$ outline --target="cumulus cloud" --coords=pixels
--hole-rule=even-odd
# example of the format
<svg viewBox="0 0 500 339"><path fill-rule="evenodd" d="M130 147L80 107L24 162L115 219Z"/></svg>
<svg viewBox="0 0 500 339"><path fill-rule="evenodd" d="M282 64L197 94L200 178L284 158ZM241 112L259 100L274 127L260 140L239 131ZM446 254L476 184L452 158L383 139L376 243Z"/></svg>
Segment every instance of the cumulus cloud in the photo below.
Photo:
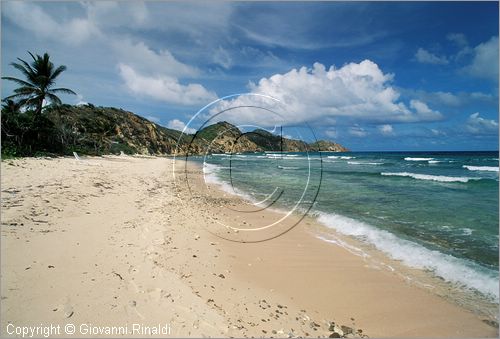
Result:
<svg viewBox="0 0 500 339"><path fill-rule="evenodd" d="M466 127L467 131L473 134L480 135L493 135L498 134L499 127L498 122L494 120L490 120L482 118L478 112L471 114L469 118L466 123Z"/></svg>
<svg viewBox="0 0 500 339"><path fill-rule="evenodd" d="M400 122L434 121L443 118L440 113L431 109L423 102L416 100L412 103L410 109L406 104L399 100L400 93L390 85L393 78L393 74L384 74L377 64L369 60L365 60L359 63L349 63L340 68L332 66L328 69L320 63L314 63L312 70L305 67L292 70L284 74L275 74L268 78L263 78L257 83L250 83L249 87L252 93L270 96L280 101L279 105L262 97L250 96L245 96L232 100L224 100L210 112L219 112L227 108L248 105L263 105L281 110L282 117L254 109L235 109L225 113L225 118L240 123L261 123L271 126L275 124L317 123L325 126L332 125L337 118L359 122L380 122L385 123Z"/></svg>
<svg viewBox="0 0 500 339"><path fill-rule="evenodd" d="M394 130L392 126L393 125L385 124L377 127L379 131L382 135L387 136L393 135L394 131Z"/></svg>
<svg viewBox="0 0 500 339"><path fill-rule="evenodd" d="M442 114L438 111L433 110L428 107L425 103L419 100L414 99L410 101L410 107L414 109L416 112L418 117L423 121L435 121L440 120L443 118Z"/></svg>
<svg viewBox="0 0 500 339"><path fill-rule="evenodd" d="M419 48L416 53L415 56L416 61L421 62L419 63L435 64L444 65L449 63L448 59L444 56L438 56L422 48Z"/></svg>
<svg viewBox="0 0 500 339"><path fill-rule="evenodd" d="M167 127L173 129L183 131L184 133L193 134L196 132L196 129L192 128L186 128L186 124L180 120L176 119L175 119L168 121Z"/></svg>
<svg viewBox="0 0 500 339"><path fill-rule="evenodd" d="M499 55L499 42L498 37L493 37L486 42L480 44L474 48L474 56L471 64L464 69L471 75L480 78L489 79L494 81L498 81L499 73L498 65Z"/></svg>
<svg viewBox="0 0 500 339"><path fill-rule="evenodd" d="M176 104L187 105L196 105L205 104L216 99L217 95L213 92L209 91L199 84L193 84L183 85L179 83L178 79L173 77L164 75L146 76L139 73L133 68L121 62L118 66L120 75L125 82L126 86L132 93L157 100Z"/></svg>

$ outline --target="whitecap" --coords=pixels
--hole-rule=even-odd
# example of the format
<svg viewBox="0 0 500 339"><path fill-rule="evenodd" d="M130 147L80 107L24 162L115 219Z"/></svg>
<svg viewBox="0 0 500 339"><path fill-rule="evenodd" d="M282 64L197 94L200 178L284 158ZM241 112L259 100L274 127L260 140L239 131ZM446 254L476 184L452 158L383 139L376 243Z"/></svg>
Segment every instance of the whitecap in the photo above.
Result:
<svg viewBox="0 0 500 339"><path fill-rule="evenodd" d="M433 158L426 158L410 157L405 157L404 160L409 161L429 161L435 159Z"/></svg>
<svg viewBox="0 0 500 339"><path fill-rule="evenodd" d="M463 165L462 167L467 169L471 171L486 171L499 172L499 167L487 166L475 166Z"/></svg>
<svg viewBox="0 0 500 339"><path fill-rule="evenodd" d="M384 163L376 162L361 162L349 161L346 163L353 165L381 165Z"/></svg>
<svg viewBox="0 0 500 339"><path fill-rule="evenodd" d="M444 176L430 175L413 173L405 172L382 172L381 175L386 176L395 176L410 177L415 179L424 180L428 180L442 182L460 182L465 183L469 181L470 180L478 180L479 178L458 177Z"/></svg>
<svg viewBox="0 0 500 339"><path fill-rule="evenodd" d="M327 156L327 158L334 159L340 159L344 160L355 159L355 157L349 156Z"/></svg>

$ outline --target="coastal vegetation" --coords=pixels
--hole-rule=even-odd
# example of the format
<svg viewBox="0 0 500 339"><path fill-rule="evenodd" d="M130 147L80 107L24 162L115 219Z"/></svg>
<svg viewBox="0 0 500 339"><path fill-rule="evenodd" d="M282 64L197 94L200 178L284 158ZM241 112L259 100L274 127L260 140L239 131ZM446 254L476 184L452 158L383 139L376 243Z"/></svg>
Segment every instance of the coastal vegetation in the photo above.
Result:
<svg viewBox="0 0 500 339"><path fill-rule="evenodd" d="M131 112L111 107L97 107L92 104L76 105L63 104L58 94L76 94L72 89L55 87L56 80L67 68L63 65L56 67L47 53L42 56L28 52L32 59L31 63L18 58L18 62L10 63L14 68L22 73L24 79L8 76L1 78L19 84L13 94L3 99L1 133L2 157L50 155L70 155L74 152L91 155L118 154L122 152L129 154L150 154L154 155L179 153L188 154L201 154L206 152L209 145L211 153L238 152L287 151L348 151L342 146L327 140L310 144L303 141L284 138L261 129L243 133L237 127L226 122L219 122L205 127L193 135L161 126Z"/></svg>

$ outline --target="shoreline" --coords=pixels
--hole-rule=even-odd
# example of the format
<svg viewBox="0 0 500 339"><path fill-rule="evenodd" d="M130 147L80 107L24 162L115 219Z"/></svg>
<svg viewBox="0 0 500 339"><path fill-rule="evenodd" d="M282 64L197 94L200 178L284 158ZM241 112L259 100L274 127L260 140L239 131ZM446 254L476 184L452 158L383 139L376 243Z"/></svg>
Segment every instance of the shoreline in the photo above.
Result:
<svg viewBox="0 0 500 339"><path fill-rule="evenodd" d="M365 261L341 247L317 239L309 232L318 226L309 218L282 236L267 242L245 244L225 241L207 231L224 221L248 225L257 224L255 217L228 210L227 203L234 208L245 202L217 189L208 196L194 194L175 182L172 176L172 160L167 158L137 158L125 157L84 158L83 163L67 158L10 160L2 163L2 307L2 333L5 337L6 322L50 322L61 323L76 322L108 325L137 321L149 324L169 321L173 336L228 336L245 337L330 336L330 322L362 330L357 336L384 337L393 336L470 337L497 337L498 331L470 312L428 292L406 283L392 273L367 267ZM199 176L199 171L189 168L188 173Z"/></svg>
<svg viewBox="0 0 500 339"><path fill-rule="evenodd" d="M411 243L383 230L361 221L332 212L328 212L311 209L309 215L316 226L311 234L323 241L343 247L355 254L364 258L371 266L392 271L401 276L406 282L414 284L469 310L494 322L498 322L498 302L494 299L498 297L498 281L489 275L470 267L467 261L463 262L440 252L433 251L415 243ZM209 164L209 175L209 182L225 192L251 204L256 202L249 194L238 189L233 190L227 183L217 178L217 171L212 168L219 165ZM286 206L277 207L273 206L270 211L286 214ZM421 259L417 261L412 252L419 258L424 258L433 263L432 269L425 267L426 261ZM363 241L356 238L359 233L368 238ZM464 277L455 275L460 272Z"/></svg>

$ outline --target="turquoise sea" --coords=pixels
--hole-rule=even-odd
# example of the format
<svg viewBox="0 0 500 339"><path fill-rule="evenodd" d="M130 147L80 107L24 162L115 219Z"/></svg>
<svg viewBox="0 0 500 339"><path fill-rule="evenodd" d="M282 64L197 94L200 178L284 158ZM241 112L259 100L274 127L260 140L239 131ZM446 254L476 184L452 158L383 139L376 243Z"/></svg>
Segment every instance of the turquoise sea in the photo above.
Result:
<svg viewBox="0 0 500 339"><path fill-rule="evenodd" d="M366 243L405 265L430 272L445 281L476 293L498 304L499 276L499 170L498 152L410 152L288 153L270 152L266 153L209 155L196 160L204 162L205 177L217 181L226 188L255 201L265 199L279 188L282 193L272 207L289 209L298 203L304 210L312 206L310 214L316 216L326 229L332 229Z"/></svg>

